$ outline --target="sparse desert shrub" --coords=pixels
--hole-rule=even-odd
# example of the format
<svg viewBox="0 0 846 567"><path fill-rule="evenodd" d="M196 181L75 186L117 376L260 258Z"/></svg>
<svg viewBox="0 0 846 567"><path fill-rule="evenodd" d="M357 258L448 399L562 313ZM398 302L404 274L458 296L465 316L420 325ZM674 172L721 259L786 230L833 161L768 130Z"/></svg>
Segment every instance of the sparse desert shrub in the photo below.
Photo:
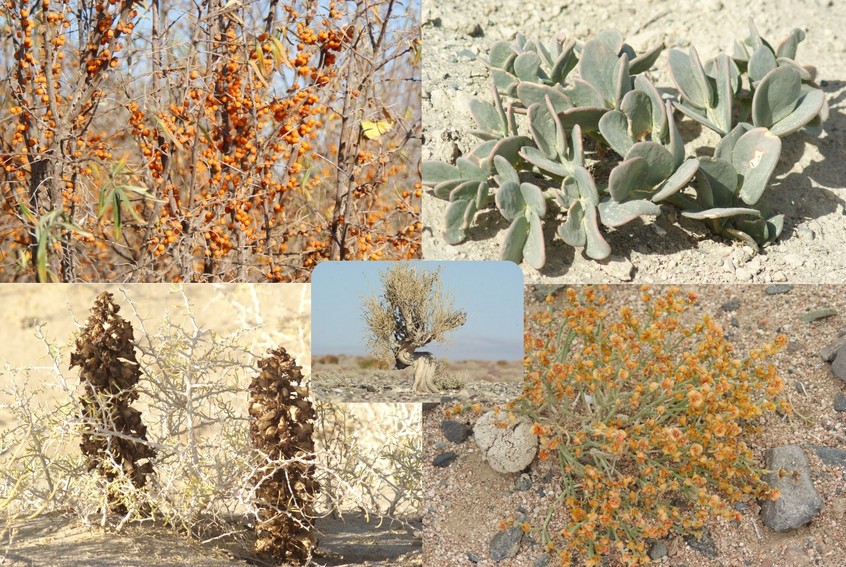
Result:
<svg viewBox="0 0 846 567"><path fill-rule="evenodd" d="M357 365L360 369L367 370L381 367L379 361L369 358L361 357L357 357L356 362Z"/></svg>
<svg viewBox="0 0 846 567"><path fill-rule="evenodd" d="M549 526L552 512L538 528L542 544L550 551L557 549L563 565L577 560L586 565L599 565L603 556L613 555L628 565L647 562L647 541L665 536L672 531L684 534L696 532L710 516L737 520L740 514L730 506L741 499L762 498L777 499L779 494L762 480L762 470L746 440L757 430L762 416L777 409L790 412L790 405L778 396L784 385L774 366L764 361L787 343L783 335L739 359L717 324L707 316L687 327L680 322L680 316L696 302L694 293L682 298L675 287L658 296L644 287L641 296L645 316L639 317L628 305L610 314L605 294L591 287L580 291L569 288L563 311L538 313L533 319L538 332L526 332L527 372L524 393L509 406L514 413L530 417L540 441L539 459L552 461L561 467L563 489L554 506L566 509L565 526L554 533Z"/></svg>
<svg viewBox="0 0 846 567"><path fill-rule="evenodd" d="M332 355L324 355L316 360L319 364L326 365L335 365L339 364L340 360L338 356Z"/></svg>
<svg viewBox="0 0 846 567"><path fill-rule="evenodd" d="M431 353L417 350L428 344L446 340L450 332L466 323L466 311L453 308L453 300L441 289L441 271L428 272L417 269L408 263L398 263L381 274L383 289L382 294L369 297L364 303L363 316L370 332L368 339L371 355L382 367L398 369L414 366L414 391L425 392L438 392L434 379L437 361Z"/></svg>
<svg viewBox="0 0 846 567"><path fill-rule="evenodd" d="M436 372L434 379L436 385L442 390L459 390L467 384L467 376L463 373L448 373L444 371Z"/></svg>
<svg viewBox="0 0 846 567"><path fill-rule="evenodd" d="M558 38L547 46L519 35L513 43L502 41L492 44L486 63L492 79L493 102L473 99L469 109L478 129L470 131L481 143L453 163L425 162L422 169L424 184L432 188L434 196L449 201L442 234L449 245L462 243L479 212L494 208L510 223L500 257L540 269L545 265L550 222L557 225L556 235L569 246L583 248L586 256L601 261L612 253L604 233L642 217L657 217L665 204L678 208L682 216L704 221L715 234L745 242L754 248L774 242L783 230L784 216L773 211L764 194L781 154L781 138L800 130L818 131L829 113L824 94L815 81L815 69L795 62L797 47L806 34L797 28L775 47L761 36L751 22L748 38L735 44L732 55L722 54L701 63L696 51L669 50L668 63L677 91L668 102L646 75L664 48L659 45L638 56L617 30L604 30L586 42ZM675 110L715 132L722 139L707 154L688 156L675 116ZM578 79L569 74L578 68Z"/></svg>
<svg viewBox="0 0 846 567"><path fill-rule="evenodd" d="M314 427L315 411L308 397L308 390L304 385L301 369L283 348L268 351L269 356L257 362L262 371L250 383L250 433L253 445L258 452L258 468L253 476L258 514L256 550L260 555L288 562L302 563L310 559L317 540L313 522L315 515L314 504L319 486L315 479ZM286 463L282 467L278 466L279 461Z"/></svg>
<svg viewBox="0 0 846 567"><path fill-rule="evenodd" d="M82 422L82 440L80 448L86 460L86 468L90 471L96 470L106 481L106 497L110 511L124 515L134 498L126 494L118 480L126 477L136 489L143 489L153 472L153 460L157 452L147 442L146 428L141 419L141 412L131 405L139 396L137 386L141 373L136 358L132 325L118 314L120 307L115 304L111 293L102 292L98 297L82 332L76 340L76 349L70 356L70 368L79 367L81 388L79 399Z"/></svg>

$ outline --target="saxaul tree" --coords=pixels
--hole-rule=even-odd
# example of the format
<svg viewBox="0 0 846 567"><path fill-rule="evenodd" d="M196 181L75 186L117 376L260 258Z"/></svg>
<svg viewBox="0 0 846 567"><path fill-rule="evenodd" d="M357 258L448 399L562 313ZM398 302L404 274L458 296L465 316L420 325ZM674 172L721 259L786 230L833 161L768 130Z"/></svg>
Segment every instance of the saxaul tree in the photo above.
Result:
<svg viewBox="0 0 846 567"><path fill-rule="evenodd" d="M112 294L103 291L97 298L84 328L75 341L76 350L71 353L70 366L80 368L80 388L79 400L82 422L82 439L80 445L88 471L97 471L106 481L106 494L109 508L114 513L127 514L131 499L120 481L127 478L135 489L143 489L154 472L153 463L157 451L147 443L147 430L141 419L141 412L131 405L138 397L137 385L141 372L136 358L132 324L118 314L119 306L114 303Z"/></svg>
<svg viewBox="0 0 846 567"><path fill-rule="evenodd" d="M0 18L6 27L0 38L0 67L8 101L0 109L0 279L51 281L303 281L323 259L403 259L419 254L419 57L418 4L401 0L363 0L347 3L300 0L137 2L133 0L18 0L0 4Z"/></svg>
<svg viewBox="0 0 846 567"><path fill-rule="evenodd" d="M452 298L442 289L441 272L420 270L408 263L398 263L381 274L382 292L366 299L363 308L363 317L369 330L368 344L373 358L384 367L398 369L414 367L413 391L438 393L435 376L438 365L436 357L430 352L418 350L433 342L441 342L448 339L450 332L464 325L467 316L465 311L454 307Z"/></svg>
<svg viewBox="0 0 846 567"><path fill-rule="evenodd" d="M314 502L320 486L315 479L315 457L313 436L315 413L304 384L301 369L282 347L268 351L268 356L258 362L261 371L250 383L250 435L258 457L253 481L258 514L256 550L259 555L287 562L303 563L309 559L317 542L314 526Z"/></svg>

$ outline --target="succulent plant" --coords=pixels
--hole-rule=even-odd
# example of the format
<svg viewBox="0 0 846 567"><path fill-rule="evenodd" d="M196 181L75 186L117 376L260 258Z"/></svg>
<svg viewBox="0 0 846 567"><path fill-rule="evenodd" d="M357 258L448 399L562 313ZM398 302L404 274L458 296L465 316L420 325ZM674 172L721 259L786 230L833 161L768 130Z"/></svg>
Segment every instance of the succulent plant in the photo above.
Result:
<svg viewBox="0 0 846 567"><path fill-rule="evenodd" d="M680 208L683 216L705 221L716 234L757 245L768 245L779 236L785 219L768 211L763 196L780 155L782 136L821 125L828 112L823 92L813 83L815 71L795 62L797 46L804 38L802 30L795 30L775 48L762 38L750 21L750 37L735 44L732 55L721 54L702 63L695 48L669 51L668 61L677 97L663 96L644 74L657 61L662 45L638 56L617 30L604 30L588 41L560 40L548 45L518 36L514 43L495 42L486 62L493 80L493 103L473 99L469 109L478 128L472 131L482 142L454 164L423 162L423 181L438 198L448 199L444 237L450 245L463 242L479 211L494 206L509 223L500 258L542 268L547 260L544 223L558 223L557 235L568 245L583 248L587 256L601 261L612 253L604 233L640 217L660 215L662 203ZM722 139L711 156L688 156L675 117L676 111L716 132Z"/></svg>
<svg viewBox="0 0 846 567"><path fill-rule="evenodd" d="M268 356L258 362L261 372L253 378L249 388L250 437L258 455L257 469L253 479L255 490L255 502L258 512L256 550L259 555L288 563L304 563L310 559L317 542L314 526L314 504L319 487L315 474L313 437L315 412L304 384L301 369L282 347L268 351Z"/></svg>
<svg viewBox="0 0 846 567"><path fill-rule="evenodd" d="M114 513L124 514L128 511L123 491L113 483L124 474L136 489L142 489L154 473L153 462L157 451L147 443L147 430L141 419L141 412L131 405L139 396L137 386L141 373L136 357L132 325L118 314L120 307L115 304L111 293L102 292L97 297L85 326L75 342L76 350L71 354L70 367L80 367L81 390L79 399L84 422L80 447L86 459L86 466L89 471L97 470L108 482L106 495L109 508Z"/></svg>

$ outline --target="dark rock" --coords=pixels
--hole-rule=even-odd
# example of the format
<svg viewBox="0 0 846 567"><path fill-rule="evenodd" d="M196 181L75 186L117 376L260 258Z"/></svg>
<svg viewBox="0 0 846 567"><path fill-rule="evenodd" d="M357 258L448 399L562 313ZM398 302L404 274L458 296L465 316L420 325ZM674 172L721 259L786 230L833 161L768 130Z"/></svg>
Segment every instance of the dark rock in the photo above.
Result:
<svg viewBox="0 0 846 567"><path fill-rule="evenodd" d="M736 311L740 307L742 303L740 299L733 299L726 302L721 305L721 310L727 312L731 312Z"/></svg>
<svg viewBox="0 0 846 567"><path fill-rule="evenodd" d="M549 567L553 563L551 555L542 555L533 562L533 567Z"/></svg>
<svg viewBox="0 0 846 567"><path fill-rule="evenodd" d="M434 409L439 407L441 404L437 402L423 402L422 405L422 411L426 412Z"/></svg>
<svg viewBox="0 0 846 567"><path fill-rule="evenodd" d="M468 560L473 563L478 563L483 559L480 557L476 554L472 552L468 552L467 555Z"/></svg>
<svg viewBox="0 0 846 567"><path fill-rule="evenodd" d="M765 292L768 295L775 295L787 293L793 289L793 284L774 284L766 287Z"/></svg>
<svg viewBox="0 0 846 567"><path fill-rule="evenodd" d="M689 547L711 559L715 559L718 555L716 545L709 531L706 528L699 539L689 536L683 538Z"/></svg>
<svg viewBox="0 0 846 567"><path fill-rule="evenodd" d="M457 457L457 453L450 451L442 453L435 457L433 461L433 465L437 467L446 467L450 465Z"/></svg>
<svg viewBox="0 0 846 567"><path fill-rule="evenodd" d="M516 556L523 537L523 531L517 527L512 527L497 533L490 542L490 556L493 561L498 562Z"/></svg>
<svg viewBox="0 0 846 567"><path fill-rule="evenodd" d="M527 491L531 489L532 485L532 480L529 474L523 473L516 479L515 484L515 489L518 491Z"/></svg>
<svg viewBox="0 0 846 567"><path fill-rule="evenodd" d="M654 561L656 561L668 555L668 551L666 543L662 541L656 541L650 548L648 552L649 557Z"/></svg>
<svg viewBox="0 0 846 567"><path fill-rule="evenodd" d="M834 403L834 410L838 412L846 412L846 395L842 394L843 393L839 393L835 396Z"/></svg>
<svg viewBox="0 0 846 567"><path fill-rule="evenodd" d="M467 35L474 38L479 38L484 36L484 30L478 22L469 26L467 30Z"/></svg>
<svg viewBox="0 0 846 567"><path fill-rule="evenodd" d="M846 381L846 348L840 348L837 352L831 365L831 370L836 376L842 380Z"/></svg>
<svg viewBox="0 0 846 567"><path fill-rule="evenodd" d="M765 452L766 468L771 471L763 478L771 486L780 490L781 496L775 501L768 500L760 502L762 522L768 527L779 533L800 527L810 522L822 509L824 502L815 489L810 476L810 466L802 449L796 445L788 445L769 449ZM781 468L788 474L778 475Z"/></svg>
<svg viewBox="0 0 846 567"><path fill-rule="evenodd" d="M812 446L812 448L818 457L826 464L846 468L846 450L839 449L820 446Z"/></svg>
<svg viewBox="0 0 846 567"><path fill-rule="evenodd" d="M472 433L472 428L471 428L464 424L453 420L443 420L441 423L441 427L445 437L449 441L456 444L464 443Z"/></svg>
<svg viewBox="0 0 846 567"><path fill-rule="evenodd" d="M824 348L820 351L820 355L823 360L830 363L834 360L838 352L846 346L846 341L843 341L842 338L833 342Z"/></svg>

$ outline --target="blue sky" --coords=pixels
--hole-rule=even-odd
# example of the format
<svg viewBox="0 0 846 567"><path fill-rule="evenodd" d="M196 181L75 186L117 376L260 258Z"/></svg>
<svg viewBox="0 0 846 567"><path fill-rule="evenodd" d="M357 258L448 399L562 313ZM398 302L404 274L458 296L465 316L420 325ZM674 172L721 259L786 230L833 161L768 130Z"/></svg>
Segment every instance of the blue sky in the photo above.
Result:
<svg viewBox="0 0 846 567"><path fill-rule="evenodd" d="M455 360L520 360L523 356L523 276L518 266L510 262L457 262L413 261L418 267L431 272L441 268L443 289L454 297L454 306L467 312L467 323L453 332L448 344L432 343L425 348L439 356ZM381 291L380 274L389 268L392 262L324 262L317 266L312 277L312 353L317 356L328 354L367 355L366 338L366 327L361 315L361 307L364 299Z"/></svg>

